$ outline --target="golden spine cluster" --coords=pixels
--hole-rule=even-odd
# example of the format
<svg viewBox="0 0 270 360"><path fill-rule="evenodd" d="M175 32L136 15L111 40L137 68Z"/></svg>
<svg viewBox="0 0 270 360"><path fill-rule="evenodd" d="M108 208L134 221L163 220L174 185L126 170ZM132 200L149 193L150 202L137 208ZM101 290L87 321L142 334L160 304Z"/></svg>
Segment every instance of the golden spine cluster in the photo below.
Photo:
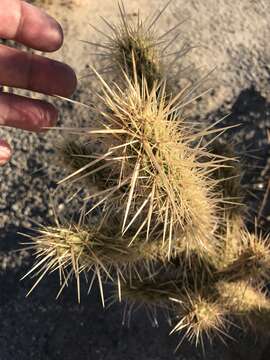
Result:
<svg viewBox="0 0 270 360"><path fill-rule="evenodd" d="M114 75L108 82L96 72L101 87L100 102L93 110L99 121L97 128L81 128L71 129L59 152L64 165L71 172L61 183L82 183L89 193L87 201L92 204L86 213L81 214L82 223L42 227L33 239L37 261L28 274L38 274L37 284L48 272L59 271L61 285L60 292L70 279L75 276L80 294L80 273L98 279L103 305L106 301L103 291L103 282L112 282L116 288L114 300L125 300L132 307L136 304L143 304L155 314L156 308L162 308L168 311L174 322L173 332L183 333L190 341L202 342L205 335L211 340L215 334L222 338L227 336L230 324L239 319L243 325L252 324L258 329L264 329L269 326L270 302L263 289L269 278L270 262L270 250L267 239L246 229L244 220L245 210L243 203L244 195L241 186L241 169L231 149L216 138L225 129L217 129L212 125L198 131L185 120L184 110L192 101L192 88L186 86L176 95L166 77L166 70L161 57L170 42L166 37L171 31L156 39L156 22L166 8L159 12L147 23L141 20L131 22L125 12L124 7L120 5L121 25L115 26L106 21L112 35L105 34L107 43L97 45L104 50L104 58ZM90 225L85 216L96 208L100 209L98 223Z"/></svg>

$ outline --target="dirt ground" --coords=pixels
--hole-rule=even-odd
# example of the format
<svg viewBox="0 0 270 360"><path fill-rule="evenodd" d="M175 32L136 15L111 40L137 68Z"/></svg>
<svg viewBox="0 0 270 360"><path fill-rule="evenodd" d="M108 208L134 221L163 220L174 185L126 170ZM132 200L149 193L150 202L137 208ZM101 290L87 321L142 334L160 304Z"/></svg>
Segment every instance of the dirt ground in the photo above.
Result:
<svg viewBox="0 0 270 360"><path fill-rule="evenodd" d="M205 354L184 342L177 354L173 352L179 340L176 336L168 336L169 326L161 316L159 328L153 328L142 310L135 314L129 328L121 325L123 308L118 304L105 311L101 308L97 286L88 297L83 289L82 303L77 305L75 287L68 288L59 300L54 300L58 290L57 276L53 275L43 281L30 297L24 297L32 284L31 279L20 281L33 260L28 251L16 251L24 239L18 232L25 232L35 221L45 224L52 220L52 211L49 205L49 195L56 187L56 183L61 176L61 169L55 163L54 147L56 135L50 131L47 135L37 135L15 130L0 128L0 136L10 141L16 153L10 163L0 170L0 360L92 360L113 359L138 360L194 360L198 359L221 360L270 360L270 350L267 336L260 337L253 334L237 333L238 342L229 341L227 347L218 341L205 348ZM243 124L238 128L230 131L227 136L235 138L239 145L239 152L248 149L254 155L245 162L251 169L246 180L257 196L249 198L253 209L257 214L269 174L269 141L267 137L270 126L270 45L270 4L268 0L174 0L160 19L158 29L161 34L180 21L186 19L180 28L181 35L173 44L172 49L178 49L184 42L195 47L181 61L185 64L191 64L195 70L187 75L193 80L216 68L202 87L213 87L211 92L197 103L193 116L201 120L214 121L229 113L224 125ZM98 64L97 50L80 40L96 42L102 40L102 35L91 28L90 23L106 32L101 16L112 22L117 22L119 18L116 0L75 0L71 2L63 0L53 0L52 4L43 6L62 23L66 37L63 48L51 57L67 62L76 69L80 82L74 99L86 102L91 100L94 80L88 76L90 64ZM88 117L87 112L80 107L61 101L56 101L61 110L59 125L72 125ZM166 0L125 0L128 15L135 17L139 8L142 16L151 14L154 10L164 6ZM68 207L65 197L59 192L58 211L73 212ZM263 214L262 221L266 231L269 225L268 206Z"/></svg>

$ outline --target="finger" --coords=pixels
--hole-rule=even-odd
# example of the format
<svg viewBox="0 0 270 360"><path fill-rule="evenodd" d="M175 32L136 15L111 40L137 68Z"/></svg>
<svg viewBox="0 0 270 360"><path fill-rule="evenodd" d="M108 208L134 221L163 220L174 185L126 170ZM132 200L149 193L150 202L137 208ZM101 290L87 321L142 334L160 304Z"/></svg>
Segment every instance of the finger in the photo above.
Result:
<svg viewBox="0 0 270 360"><path fill-rule="evenodd" d="M55 20L40 9L21 0L1 0L1 9L4 9L0 13L0 37L7 39L11 39L22 43L32 48L43 51L54 51L60 48L63 42L63 33L60 25Z"/></svg>
<svg viewBox="0 0 270 360"><path fill-rule="evenodd" d="M76 76L73 70L67 65L60 62L37 55L20 51L0 44L0 84L12 87L22 88L53 95L59 95L65 97L69 97L75 90L77 82Z"/></svg>
<svg viewBox="0 0 270 360"><path fill-rule="evenodd" d="M55 125L58 115L58 111L50 104L44 101L31 99L11 94L5 94L1 93L0 96L0 125L13 127L22 129L24 130L40 132L45 130L44 127L50 127Z"/></svg>
<svg viewBox="0 0 270 360"><path fill-rule="evenodd" d="M6 141L0 139L0 166L4 165L5 164L10 160L12 153L12 151L9 145Z"/></svg>

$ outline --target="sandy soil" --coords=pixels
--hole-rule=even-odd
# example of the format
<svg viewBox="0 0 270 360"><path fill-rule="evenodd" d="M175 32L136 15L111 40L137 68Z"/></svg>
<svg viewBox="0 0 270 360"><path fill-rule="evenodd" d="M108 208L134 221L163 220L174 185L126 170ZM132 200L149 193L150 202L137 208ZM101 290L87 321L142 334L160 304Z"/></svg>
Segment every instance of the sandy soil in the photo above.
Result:
<svg viewBox="0 0 270 360"><path fill-rule="evenodd" d="M54 276L44 281L29 298L24 298L32 280L20 282L20 278L26 271L32 260L28 252L15 252L23 238L16 233L32 226L32 220L43 223L51 221L52 211L49 205L49 193L54 190L61 173L59 166L52 166L55 162L54 152L55 134L51 132L46 135L36 135L14 130L0 129L0 136L10 140L15 150L15 154L10 164L0 171L0 360L109 359L195 360L203 358L203 353L185 343L177 354L172 353L179 339L167 336L169 328L163 319L158 329L153 329L143 311L136 314L129 329L121 326L122 306L116 306L105 312L101 308L97 289L89 296L84 296L82 304L78 306L74 289L67 289L59 301L54 300L57 293L57 282ZM243 124L239 128L227 134L238 141L240 153L244 149L253 149L255 155L247 161L252 168L246 180L256 193L256 198L251 201L255 213L264 192L264 182L269 175L269 147L266 134L270 127L270 89L268 84L270 76L270 5L268 0L188 0L174 0L160 20L158 30L161 34L182 19L187 19L180 28L182 35L173 45L173 49L177 49L185 42L196 47L180 62L193 65L197 70L189 74L191 81L216 68L203 87L213 86L212 93L198 102L193 115L202 120L214 121L229 112L233 113L226 119L226 124ZM63 48L52 56L72 65L81 79L74 100L91 101L94 79L84 76L90 73L88 66L94 63L98 65L98 59L93 53L97 50L79 40L101 41L101 35L93 30L88 23L105 30L100 15L114 22L118 20L117 2L110 0L76 0L72 6L66 6L66 0L54 0L51 5L46 5L47 10L62 23L66 37ZM259 359L270 359L270 349L266 347L268 339L246 334L238 334L239 343L231 342L226 348L218 342L206 349L206 358L210 360ZM60 125L71 125L82 119L87 120L89 115L82 108L58 101L61 112ZM165 4L164 0L130 0L125 2L129 14L134 17L139 7L141 14L148 15ZM58 211L69 212L64 196L59 192ZM263 222L268 226L268 208Z"/></svg>

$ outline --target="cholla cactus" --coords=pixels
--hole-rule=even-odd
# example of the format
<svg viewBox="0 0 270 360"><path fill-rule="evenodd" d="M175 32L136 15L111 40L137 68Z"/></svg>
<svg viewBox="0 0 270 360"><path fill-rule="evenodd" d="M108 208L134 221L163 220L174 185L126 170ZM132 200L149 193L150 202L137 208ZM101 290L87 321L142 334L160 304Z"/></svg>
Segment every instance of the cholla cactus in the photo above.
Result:
<svg viewBox="0 0 270 360"><path fill-rule="evenodd" d="M150 309L154 317L158 308L165 309L175 323L172 332L184 333L187 338L197 344L202 341L205 335L211 340L215 334L222 338L228 334L231 318L240 320L245 327L250 322L258 329L265 329L268 325L270 303L262 289L269 279L270 261L270 250L267 239L256 233L250 233L245 226L243 206L244 196L241 186L241 170L230 148L216 140L210 140L222 130L210 126L198 131L185 120L183 110L191 100L188 96L193 90L187 88L175 95L168 88L162 59L153 27L163 10L147 26L140 20L135 24L130 23L122 6L120 6L122 23L119 27L109 24L113 34L108 36L109 44L103 45L117 70L114 81L107 81L96 73L101 85L100 103L93 108L100 125L96 128L70 129L60 149L59 155L70 174L60 182L82 183L89 193L86 201L93 202L88 211L80 215L84 220L76 224L60 225L40 228L38 236L33 238L37 261L29 273L39 276L36 284L48 273L58 270L60 275L60 292L73 275L77 280L78 294L80 294L80 273L98 279L102 301L105 306L103 283L112 282L116 289L113 299L123 301L130 305L129 315L135 303L140 303ZM90 226L86 219L88 214L96 208L100 208L98 221Z"/></svg>

